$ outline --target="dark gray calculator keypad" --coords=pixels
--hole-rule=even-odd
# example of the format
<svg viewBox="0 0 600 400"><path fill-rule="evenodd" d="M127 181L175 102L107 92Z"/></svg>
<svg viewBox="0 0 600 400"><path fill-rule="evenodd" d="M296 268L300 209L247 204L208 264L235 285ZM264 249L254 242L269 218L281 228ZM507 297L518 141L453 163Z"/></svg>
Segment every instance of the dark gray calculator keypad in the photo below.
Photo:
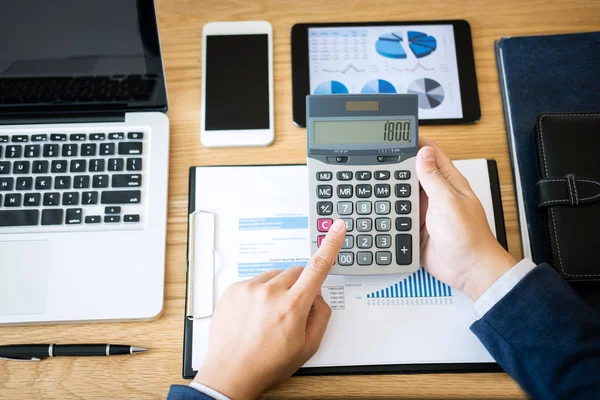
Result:
<svg viewBox="0 0 600 400"><path fill-rule="evenodd" d="M411 185L405 181L411 178L411 171L339 171L335 172L327 171L317 172L316 177L319 182L316 188L317 204L317 215L322 216L331 216L335 211L346 223L346 234L337 262L339 266L369 266L410 265L412 261L412 236L409 232L412 228L412 220L409 215L412 210L411 203L408 199L411 195ZM326 228L319 229L320 234L318 244L324 237ZM318 220L323 221L331 223L332 219L322 218Z"/></svg>

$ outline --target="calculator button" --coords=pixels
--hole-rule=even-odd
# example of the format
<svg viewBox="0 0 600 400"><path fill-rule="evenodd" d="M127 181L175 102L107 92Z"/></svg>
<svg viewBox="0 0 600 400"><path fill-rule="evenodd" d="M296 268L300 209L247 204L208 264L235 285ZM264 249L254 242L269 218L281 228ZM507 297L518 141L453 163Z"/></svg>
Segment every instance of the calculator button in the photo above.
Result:
<svg viewBox="0 0 600 400"><path fill-rule="evenodd" d="M338 262L340 266L350 266L354 264L354 253L350 252L340 252L338 256Z"/></svg>
<svg viewBox="0 0 600 400"><path fill-rule="evenodd" d="M324 240L325 236L326 235L322 235L317 237L317 246L320 247L323 240Z"/></svg>
<svg viewBox="0 0 600 400"><path fill-rule="evenodd" d="M348 157L343 156L339 156L335 158L335 161L338 163L346 163L348 161Z"/></svg>
<svg viewBox="0 0 600 400"><path fill-rule="evenodd" d="M395 171L394 175L396 180L406 180L410 179L411 175L411 172L409 171Z"/></svg>
<svg viewBox="0 0 600 400"><path fill-rule="evenodd" d="M331 202L318 202L317 205L317 214L320 215L331 215L333 211L333 203Z"/></svg>
<svg viewBox="0 0 600 400"><path fill-rule="evenodd" d="M412 228L412 223L411 218L407 217L398 217L395 222L397 231L408 231Z"/></svg>
<svg viewBox="0 0 600 400"><path fill-rule="evenodd" d="M337 205L337 211L339 215L351 215L353 211L353 203L351 202L339 202Z"/></svg>
<svg viewBox="0 0 600 400"><path fill-rule="evenodd" d="M374 174L374 178L377 180L386 180L390 178L390 172L388 171L376 171Z"/></svg>
<svg viewBox="0 0 600 400"><path fill-rule="evenodd" d="M397 215L398 214L409 214L411 210L411 205L410 201L396 201L395 206Z"/></svg>
<svg viewBox="0 0 600 400"><path fill-rule="evenodd" d="M373 256L372 252L358 252L357 255L357 261L358 265L371 265L373 261Z"/></svg>
<svg viewBox="0 0 600 400"><path fill-rule="evenodd" d="M376 252L376 263L379 265L390 265L391 263L392 257L391 252L387 251L379 251L381 252Z"/></svg>
<svg viewBox="0 0 600 400"><path fill-rule="evenodd" d="M363 249L367 249L372 247L373 243L373 237L370 235L358 235L357 238L357 247Z"/></svg>
<svg viewBox="0 0 600 400"><path fill-rule="evenodd" d="M317 172L316 176L318 181L330 181L332 178L332 172Z"/></svg>
<svg viewBox="0 0 600 400"><path fill-rule="evenodd" d="M337 194L339 198L351 198L353 194L353 189L352 185L338 185L337 188Z"/></svg>
<svg viewBox="0 0 600 400"><path fill-rule="evenodd" d="M337 179L341 181L347 181L352 179L353 175L354 174L350 171L339 171L341 172L337 172Z"/></svg>
<svg viewBox="0 0 600 400"><path fill-rule="evenodd" d="M370 180L371 178L371 172L369 171L360 171L356 172L356 179L359 180L363 181L366 180Z"/></svg>
<svg viewBox="0 0 600 400"><path fill-rule="evenodd" d="M385 198L389 197L391 192L391 188L389 184L377 184L374 186L375 192L375 196L379 198Z"/></svg>
<svg viewBox="0 0 600 400"><path fill-rule="evenodd" d="M411 188L410 184L396 184L395 187L395 195L398 197L409 197L411 193Z"/></svg>
<svg viewBox="0 0 600 400"><path fill-rule="evenodd" d="M378 201L376 202L375 203L375 213L381 215L385 215L389 214L391 209L391 205L389 201Z"/></svg>
<svg viewBox="0 0 600 400"><path fill-rule="evenodd" d="M351 249L354 245L354 237L352 236L345 236L345 238L342 244L342 249Z"/></svg>
<svg viewBox="0 0 600 400"><path fill-rule="evenodd" d="M356 208L356 210L357 214L362 215L366 215L371 214L372 208L372 203L369 201L360 201L356 203L357 210Z"/></svg>
<svg viewBox="0 0 600 400"><path fill-rule="evenodd" d="M318 185L317 188L317 197L320 198L331 198L332 196L332 186L330 185Z"/></svg>
<svg viewBox="0 0 600 400"><path fill-rule="evenodd" d="M372 220L369 218L360 218L355 222L357 222L357 226L356 227L359 232L368 232L372 230Z"/></svg>
<svg viewBox="0 0 600 400"><path fill-rule="evenodd" d="M390 218L376 218L375 221L375 227L377 231L389 231L391 228L391 222Z"/></svg>
<svg viewBox="0 0 600 400"><path fill-rule="evenodd" d="M372 186L368 184L361 184L356 186L356 196L360 198L367 198L371 197L372 191Z"/></svg>
<svg viewBox="0 0 600 400"><path fill-rule="evenodd" d="M342 218L346 225L346 232L350 232L353 231L354 226L354 222L352 218Z"/></svg>
<svg viewBox="0 0 600 400"><path fill-rule="evenodd" d="M398 265L410 265L412 262L412 235L408 234L396 234L396 260Z"/></svg>
<svg viewBox="0 0 600 400"><path fill-rule="evenodd" d="M387 248L391 247L391 241L392 243L391 237L390 235L382 234L378 235L376 235L375 239L376 247L379 248Z"/></svg>
<svg viewBox="0 0 600 400"><path fill-rule="evenodd" d="M328 232L333 222L333 220L328 218L324 218L322 219L318 219L317 222L317 228L319 232Z"/></svg>

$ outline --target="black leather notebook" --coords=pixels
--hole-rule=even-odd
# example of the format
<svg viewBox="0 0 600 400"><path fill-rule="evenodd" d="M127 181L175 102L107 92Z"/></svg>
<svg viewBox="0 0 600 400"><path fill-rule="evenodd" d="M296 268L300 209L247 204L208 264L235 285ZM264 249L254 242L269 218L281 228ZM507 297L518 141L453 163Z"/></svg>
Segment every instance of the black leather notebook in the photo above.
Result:
<svg viewBox="0 0 600 400"><path fill-rule="evenodd" d="M539 210L545 218L546 229L550 241L552 264L555 269L565 279L571 282L589 304L597 306L600 302L600 265L597 254L598 239L600 234L600 113L549 113L538 116L535 135L537 159L540 179L537 183L537 202Z"/></svg>

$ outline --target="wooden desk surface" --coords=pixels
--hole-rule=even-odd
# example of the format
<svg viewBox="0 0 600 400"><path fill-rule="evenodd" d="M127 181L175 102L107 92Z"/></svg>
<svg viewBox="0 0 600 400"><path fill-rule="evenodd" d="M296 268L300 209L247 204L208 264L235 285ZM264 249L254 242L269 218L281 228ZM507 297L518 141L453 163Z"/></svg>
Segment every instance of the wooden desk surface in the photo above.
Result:
<svg viewBox="0 0 600 400"><path fill-rule="evenodd" d="M41 342L97 342L128 343L152 348L148 354L122 358L61 358L34 363L0 361L0 399L109 398L113 399L164 398L171 383L186 383L181 377L183 318L185 287L185 263L188 168L195 165L247 164L303 162L305 158L305 131L292 124L290 53L290 29L295 22L309 22L446 19L467 19L472 29L483 120L476 125L421 127L420 134L436 139L452 158L490 158L498 161L509 248L515 258L522 255L493 45L498 37L589 31L599 29L600 3L596 0L577 0L569 2L538 0L471 1L449 0L399 1L395 0L349 1L329 0L158 0L158 15L170 102L171 144L165 305L163 315L153 322L137 323L63 325L31 327L0 327L0 343ZM201 67L201 31L204 24L212 21L265 19L271 22L274 29L275 121L276 139L272 147L210 150L201 146L199 139L199 122ZM487 374L430 374L319 377L293 378L265 394L264 398L457 398L470 397L502 398L525 397L515 382L504 373Z"/></svg>

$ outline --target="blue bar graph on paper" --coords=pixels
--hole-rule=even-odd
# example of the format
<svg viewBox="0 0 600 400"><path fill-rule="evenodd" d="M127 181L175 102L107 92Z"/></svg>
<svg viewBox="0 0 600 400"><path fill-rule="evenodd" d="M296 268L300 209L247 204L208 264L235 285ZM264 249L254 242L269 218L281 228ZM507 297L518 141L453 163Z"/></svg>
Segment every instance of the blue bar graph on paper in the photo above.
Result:
<svg viewBox="0 0 600 400"><path fill-rule="evenodd" d="M418 298L441 297L452 297L452 291L450 287L436 279L421 267L418 271L412 274L400 281L386 288L367 294L366 298Z"/></svg>

